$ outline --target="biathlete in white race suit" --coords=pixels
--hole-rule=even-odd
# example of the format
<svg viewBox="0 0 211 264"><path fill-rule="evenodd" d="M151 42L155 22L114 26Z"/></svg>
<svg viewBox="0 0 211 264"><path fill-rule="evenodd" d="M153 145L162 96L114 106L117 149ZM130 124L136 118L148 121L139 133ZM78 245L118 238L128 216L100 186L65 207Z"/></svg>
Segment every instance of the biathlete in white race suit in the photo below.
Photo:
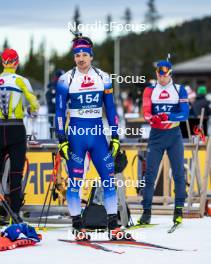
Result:
<svg viewBox="0 0 211 264"><path fill-rule="evenodd" d="M184 169L184 152L183 139L179 125L181 121L187 121L189 114L189 109L187 93L183 85L179 85L174 83L171 76L172 70L172 64L168 61L160 61L157 65L156 71L157 79L155 86L150 86L145 88L143 96L143 110L144 118L151 124L151 130L149 138L146 167L145 181L146 185L144 189L142 202L144 211L140 220L140 224L149 224L151 219L151 207L155 181L164 152L166 150L170 161L175 187L175 204L174 217L173 219L174 223L182 223L182 208L183 208L186 196Z"/></svg>
<svg viewBox="0 0 211 264"><path fill-rule="evenodd" d="M118 227L117 220L117 197L114 182L114 157L118 154L120 146L119 139L117 132L118 126L118 118L115 107L113 96L112 84L108 74L92 66L91 63L93 59L93 44L89 38L80 36L73 40L73 50L76 67L72 69L60 77L58 83L56 91L56 128L59 141L59 149L62 156L66 159L70 181L67 192L67 199L69 211L72 218L74 234L77 240L85 240L89 238L83 226L81 215L81 207L79 193L80 188L79 184L74 185L74 180L79 182L83 179L84 169L84 161L86 153L89 152L92 160L101 178L104 189L104 203L108 217L108 227L110 239L116 239L120 238L127 239L131 239L130 234L124 232ZM104 105L109 125L112 129L112 137L109 148L105 135L103 134L102 113L102 108ZM70 114L70 121L67 136L65 131L66 115L67 109ZM91 129L98 126L98 134L91 133Z"/></svg>

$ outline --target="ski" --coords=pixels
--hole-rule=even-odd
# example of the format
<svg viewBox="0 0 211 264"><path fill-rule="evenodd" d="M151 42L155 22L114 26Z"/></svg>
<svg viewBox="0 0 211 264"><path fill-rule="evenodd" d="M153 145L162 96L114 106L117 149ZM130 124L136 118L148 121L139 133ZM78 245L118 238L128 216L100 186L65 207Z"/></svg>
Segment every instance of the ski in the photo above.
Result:
<svg viewBox="0 0 211 264"><path fill-rule="evenodd" d="M139 241L133 241L135 240L130 241L124 240L90 240L92 241L88 241L88 243L97 243L98 245L101 244L109 244L126 245L131 246L146 247L158 249L168 250L173 251L196 251L194 250L189 250L173 248L160 245L156 244ZM78 241L73 240L63 239L59 239L59 241L61 241L71 243L75 243Z"/></svg>
<svg viewBox="0 0 211 264"><path fill-rule="evenodd" d="M62 239L58 239L59 241L64 242L75 244L82 246L86 246L97 250L101 250L107 252L119 254L122 254L126 252L124 251L118 251L110 249L104 246L97 243L99 241L82 241L70 240Z"/></svg>
<svg viewBox="0 0 211 264"><path fill-rule="evenodd" d="M118 251L110 249L99 244L95 243L91 243L92 247L93 245L95 249L99 249L104 251L118 254L122 254L126 252L124 251Z"/></svg>
<svg viewBox="0 0 211 264"><path fill-rule="evenodd" d="M45 226L41 227L43 226L37 227L38 226L34 227L36 231L41 231L39 230L44 231L46 232L47 231L54 231L68 229L72 226Z"/></svg>
<svg viewBox="0 0 211 264"><path fill-rule="evenodd" d="M166 232L168 233L172 233L176 230L181 227L182 223L176 223Z"/></svg>
<svg viewBox="0 0 211 264"><path fill-rule="evenodd" d="M111 240L113 241L101 241L99 242L98 240L98 243L104 243L109 244L109 243L113 244L124 245L129 245L134 246L147 247L159 249L161 249L175 251L184 251L181 249L177 249L163 246L155 244L144 242L139 241L119 240L120 241L116 240Z"/></svg>
<svg viewBox="0 0 211 264"><path fill-rule="evenodd" d="M157 224L137 224L133 225L129 227L124 229L125 230L133 230L143 228L149 228L159 225Z"/></svg>
<svg viewBox="0 0 211 264"><path fill-rule="evenodd" d="M130 230L134 230L142 228L149 228L159 225L157 224L137 224L135 225L130 226L128 227L122 229L126 231ZM89 232L93 232L102 233L108 231L107 228L103 229L104 228L98 229L94 229L86 228L86 231Z"/></svg>

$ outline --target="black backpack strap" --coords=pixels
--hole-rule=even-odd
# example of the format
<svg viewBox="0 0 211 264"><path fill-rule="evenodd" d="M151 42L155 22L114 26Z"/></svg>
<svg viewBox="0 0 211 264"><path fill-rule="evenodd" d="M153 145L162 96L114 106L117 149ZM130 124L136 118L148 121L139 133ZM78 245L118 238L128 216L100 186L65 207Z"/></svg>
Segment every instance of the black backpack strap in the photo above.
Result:
<svg viewBox="0 0 211 264"><path fill-rule="evenodd" d="M76 67L75 66L72 70L70 78L69 86L69 88L71 84L74 77L76 71Z"/></svg>
<svg viewBox="0 0 211 264"><path fill-rule="evenodd" d="M103 80L103 78L100 72L96 67L92 66L92 67L97 74L99 75L102 80Z"/></svg>
<svg viewBox="0 0 211 264"><path fill-rule="evenodd" d="M173 81L173 85L175 89L179 96L179 91L178 91L175 83Z"/></svg>

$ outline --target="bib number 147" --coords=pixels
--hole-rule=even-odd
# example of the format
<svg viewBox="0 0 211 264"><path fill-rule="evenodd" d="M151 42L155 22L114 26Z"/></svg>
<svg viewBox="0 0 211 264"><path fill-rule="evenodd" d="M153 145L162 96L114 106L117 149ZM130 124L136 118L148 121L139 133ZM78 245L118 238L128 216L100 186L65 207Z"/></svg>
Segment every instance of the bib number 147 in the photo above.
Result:
<svg viewBox="0 0 211 264"><path fill-rule="evenodd" d="M171 112L171 111L173 107L172 105L161 105L163 106L156 105L155 108L157 112Z"/></svg>

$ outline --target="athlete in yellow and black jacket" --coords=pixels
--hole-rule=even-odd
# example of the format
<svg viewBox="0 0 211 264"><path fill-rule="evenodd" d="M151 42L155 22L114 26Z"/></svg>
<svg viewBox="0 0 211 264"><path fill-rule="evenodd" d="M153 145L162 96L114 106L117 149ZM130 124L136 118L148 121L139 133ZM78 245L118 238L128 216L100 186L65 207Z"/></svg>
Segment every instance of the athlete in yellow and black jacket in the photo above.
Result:
<svg viewBox="0 0 211 264"><path fill-rule="evenodd" d="M39 109L39 104L33 92L29 81L25 78L15 73L19 63L18 53L12 49L5 49L1 55L4 69L0 76L0 181L1 183L4 168L3 167L5 156L9 154L10 160L9 185L10 191L9 200L12 210L18 215L21 207L23 196L21 190L21 184L25 159L26 149L26 131L23 122L24 113L23 98L25 97L30 104L28 110L31 113L35 112Z"/></svg>

